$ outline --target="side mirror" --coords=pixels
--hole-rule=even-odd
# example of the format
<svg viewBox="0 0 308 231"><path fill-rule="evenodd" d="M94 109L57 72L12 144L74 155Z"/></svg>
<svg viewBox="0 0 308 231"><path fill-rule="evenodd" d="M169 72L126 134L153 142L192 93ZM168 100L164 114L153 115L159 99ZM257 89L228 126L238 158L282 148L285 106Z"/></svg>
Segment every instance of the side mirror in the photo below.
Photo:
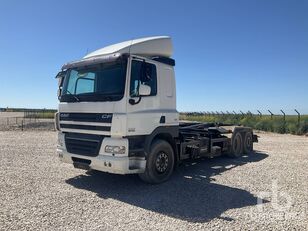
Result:
<svg viewBox="0 0 308 231"><path fill-rule="evenodd" d="M57 92L58 99L60 100L62 92L62 89L60 87Z"/></svg>
<svg viewBox="0 0 308 231"><path fill-rule="evenodd" d="M149 96L151 93L151 87L147 85L143 84L140 84L138 88L139 96L138 94L139 98L136 102L135 99L129 99L129 103L132 105L138 104L141 100L142 96Z"/></svg>
<svg viewBox="0 0 308 231"><path fill-rule="evenodd" d="M140 84L139 87L139 96L149 96L151 93L151 87L147 85L143 84Z"/></svg>
<svg viewBox="0 0 308 231"><path fill-rule="evenodd" d="M67 72L68 71L62 71L58 73L55 78L58 79L58 86L61 87L63 83L64 78Z"/></svg>
<svg viewBox="0 0 308 231"><path fill-rule="evenodd" d="M64 80L64 79L66 75L67 71L62 71L58 73L55 78L58 79L58 88L57 95L59 100L60 100L62 91L62 87Z"/></svg>

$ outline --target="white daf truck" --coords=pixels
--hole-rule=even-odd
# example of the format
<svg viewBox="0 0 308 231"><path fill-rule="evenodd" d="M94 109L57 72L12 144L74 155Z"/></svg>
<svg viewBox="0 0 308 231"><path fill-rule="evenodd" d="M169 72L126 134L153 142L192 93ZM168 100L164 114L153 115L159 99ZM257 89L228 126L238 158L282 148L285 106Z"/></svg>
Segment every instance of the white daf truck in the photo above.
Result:
<svg viewBox="0 0 308 231"><path fill-rule="evenodd" d="M55 122L58 133L58 141L57 152L61 161L72 164L77 168L90 169L119 174L138 174L142 180L151 183L159 183L167 180L180 162L186 159L194 159L202 157L213 157L225 154L234 157L253 151L253 142L258 141L251 128L243 127L225 127L220 124L208 123L180 123L176 107L175 62L172 58L172 45L171 38L166 36L158 36L131 40L102 48L87 55L80 60L65 64L57 76L59 83L58 97L60 102Z"/></svg>

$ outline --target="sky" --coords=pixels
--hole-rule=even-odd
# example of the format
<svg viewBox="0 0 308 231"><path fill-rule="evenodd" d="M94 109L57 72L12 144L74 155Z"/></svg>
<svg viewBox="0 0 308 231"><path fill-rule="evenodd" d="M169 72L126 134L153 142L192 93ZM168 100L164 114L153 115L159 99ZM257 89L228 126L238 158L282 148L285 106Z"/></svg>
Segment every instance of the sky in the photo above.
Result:
<svg viewBox="0 0 308 231"><path fill-rule="evenodd" d="M177 92L177 110L182 111L257 111L265 112L269 109L276 113L281 109L291 114L296 107L301 113L308 113L308 0L226 0L154 1L120 0L96 1L90 0L34 1L0 0L0 65L1 69L0 80L0 107L57 108L57 82L54 77L64 63L82 58L86 53L111 44L136 38L160 35L169 35L173 39Z"/></svg>

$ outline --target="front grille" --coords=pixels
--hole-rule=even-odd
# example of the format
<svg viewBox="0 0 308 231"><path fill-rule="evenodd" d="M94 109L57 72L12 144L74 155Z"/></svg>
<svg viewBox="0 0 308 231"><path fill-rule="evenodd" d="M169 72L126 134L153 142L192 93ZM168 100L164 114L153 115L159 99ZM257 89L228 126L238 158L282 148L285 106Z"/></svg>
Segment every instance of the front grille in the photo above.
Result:
<svg viewBox="0 0 308 231"><path fill-rule="evenodd" d="M60 128L78 129L85 130L90 130L105 131L109 131L110 133L111 127L109 126L102 126L86 125L70 124L60 124Z"/></svg>
<svg viewBox="0 0 308 231"><path fill-rule="evenodd" d="M70 121L89 122L96 122L107 123L111 123L112 121L113 114L111 113L63 113L63 112L59 114L60 121Z"/></svg>
<svg viewBox="0 0 308 231"><path fill-rule="evenodd" d="M69 153L83 155L88 156L93 156L91 157L98 156L102 141L105 136L88 134L74 133L66 133L65 136L65 142L66 148Z"/></svg>

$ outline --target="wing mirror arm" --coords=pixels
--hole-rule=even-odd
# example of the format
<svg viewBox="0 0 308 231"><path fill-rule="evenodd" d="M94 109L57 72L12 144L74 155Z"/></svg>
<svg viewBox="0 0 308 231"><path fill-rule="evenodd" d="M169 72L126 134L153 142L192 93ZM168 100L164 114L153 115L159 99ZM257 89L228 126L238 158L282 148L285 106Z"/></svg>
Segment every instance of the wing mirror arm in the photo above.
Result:
<svg viewBox="0 0 308 231"><path fill-rule="evenodd" d="M140 95L137 101L135 99L131 98L129 99L129 103L132 105L138 104L141 100L142 97Z"/></svg>

